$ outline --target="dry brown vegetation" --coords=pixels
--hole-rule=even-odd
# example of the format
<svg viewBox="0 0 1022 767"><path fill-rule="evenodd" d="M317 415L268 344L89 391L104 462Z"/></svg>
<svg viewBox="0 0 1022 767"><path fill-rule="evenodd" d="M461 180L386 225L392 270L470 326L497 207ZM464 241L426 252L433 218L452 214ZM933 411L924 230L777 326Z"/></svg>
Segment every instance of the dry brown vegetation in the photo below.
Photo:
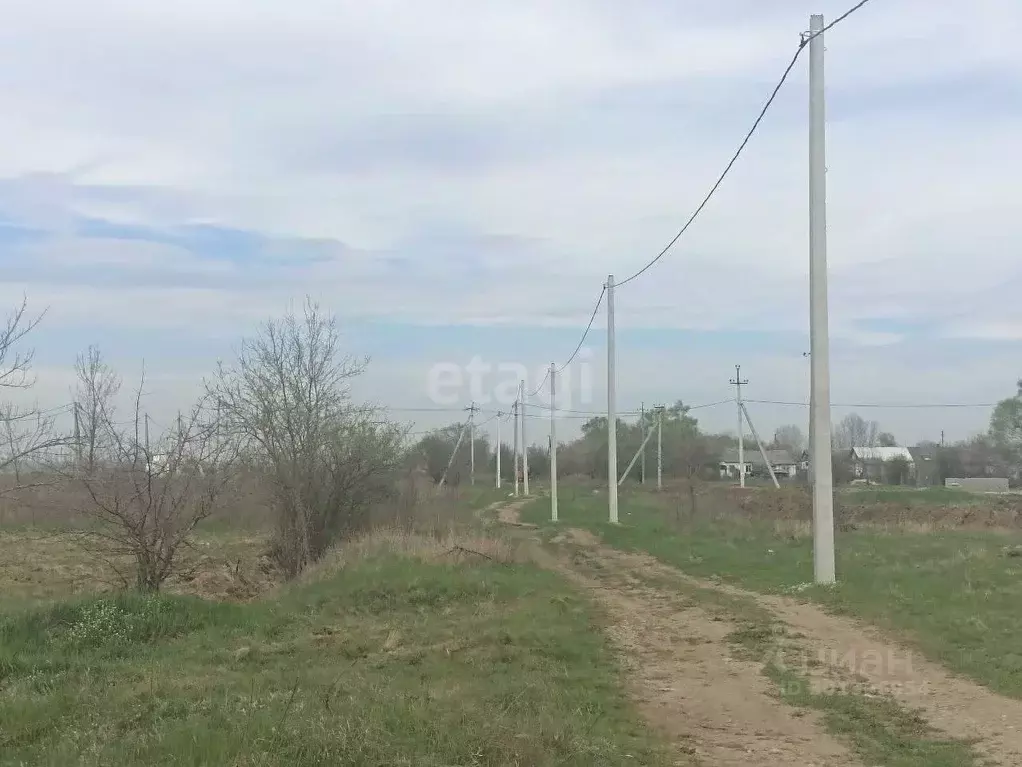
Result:
<svg viewBox="0 0 1022 767"><path fill-rule="evenodd" d="M7 602L46 600L121 590L123 583L116 573L131 565L129 553L100 558L83 546L73 533L89 521L79 511L90 500L80 486L40 474L35 485L0 496L0 593ZM478 506L490 497L489 491L453 487L438 493L430 482L411 473L400 480L395 493L371 507L368 529L332 550L323 559L327 572L346 562L363 558L376 551L426 558L448 557L453 561L475 558L512 562L516 556L503 539L483 536L473 531ZM166 591L221 600L244 601L260 596L285 580L283 574L267 554L273 531L273 498L259 474L248 471L236 484L237 492L226 499L182 551L178 569L166 582Z"/></svg>

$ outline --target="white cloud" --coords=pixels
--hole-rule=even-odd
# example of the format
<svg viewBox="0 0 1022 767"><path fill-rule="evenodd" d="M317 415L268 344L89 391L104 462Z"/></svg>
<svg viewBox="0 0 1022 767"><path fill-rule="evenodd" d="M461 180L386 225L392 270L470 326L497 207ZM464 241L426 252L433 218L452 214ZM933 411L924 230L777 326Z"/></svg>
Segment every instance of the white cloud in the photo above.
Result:
<svg viewBox="0 0 1022 767"><path fill-rule="evenodd" d="M348 319L373 318L420 324L583 325L608 272L623 279L661 249L712 183L791 54L811 12L823 9L829 21L848 6L845 0L620 5L602 0L491 2L188 0L158 7L126 0L45 0L10 8L0 29L0 88L6 96L0 143L18 149L0 156L0 215L53 232L52 239L16 251L36 272L0 283L0 300L11 302L28 289L33 302L52 306L52 325L175 329L204 336L233 337L303 293L311 292ZM871 3L827 36L829 241L831 330L836 342L866 347L871 355L908 342L910 333L876 325L888 318L958 338L1019 340L1022 318L1013 307L1022 222L1005 201L1014 199L1022 162L1017 146L1022 110L1009 97L1020 86L1022 10L1009 0L981 0L966 6L909 0ZM617 296L619 326L803 333L807 331L806 80L803 60L732 175L674 252ZM70 229L79 215L163 227L202 221L283 237L331 237L341 242L331 260L260 282L254 268L209 261L175 247L142 242L81 240ZM438 231L462 234L475 253L422 244ZM118 278L71 283L67 270L85 262ZM865 362L869 377L844 369L863 389L892 386ZM982 370L990 379L1014 380L1009 360L993 361ZM503 252L481 235L506 235L519 245ZM383 263L395 255L412 259L405 273Z"/></svg>

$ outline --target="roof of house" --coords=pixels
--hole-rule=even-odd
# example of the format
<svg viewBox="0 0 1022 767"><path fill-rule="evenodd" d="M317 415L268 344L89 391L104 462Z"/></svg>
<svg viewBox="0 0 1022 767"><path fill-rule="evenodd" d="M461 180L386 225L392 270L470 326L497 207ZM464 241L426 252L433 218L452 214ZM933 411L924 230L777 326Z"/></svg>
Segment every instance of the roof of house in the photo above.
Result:
<svg viewBox="0 0 1022 767"><path fill-rule="evenodd" d="M853 457L866 462L884 462L900 458L914 464L913 456L910 451L904 447L853 447L852 450Z"/></svg>
<svg viewBox="0 0 1022 767"><path fill-rule="evenodd" d="M782 449L766 450L766 452L772 466L787 465L791 465L797 462L792 458L788 450ZM758 466L765 466L762 456L758 449L746 448L744 456L746 463ZM728 448L723 451L719 462L733 464L738 464L738 452L737 448Z"/></svg>
<svg viewBox="0 0 1022 767"><path fill-rule="evenodd" d="M937 447L928 445L912 446L907 448L915 461L915 462L928 461L936 461L937 457Z"/></svg>

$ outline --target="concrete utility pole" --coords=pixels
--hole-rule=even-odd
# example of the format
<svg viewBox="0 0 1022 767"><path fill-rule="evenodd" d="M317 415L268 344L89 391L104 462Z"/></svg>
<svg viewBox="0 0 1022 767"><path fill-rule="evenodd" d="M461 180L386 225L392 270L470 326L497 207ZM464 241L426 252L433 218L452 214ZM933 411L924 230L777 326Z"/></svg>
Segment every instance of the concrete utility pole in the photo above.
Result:
<svg viewBox="0 0 1022 767"><path fill-rule="evenodd" d="M608 382L607 387L608 409L608 503L610 523L615 524L619 523L618 508L616 418L615 330L614 309L614 277L611 273L607 280L607 353L608 357L607 368Z"/></svg>
<svg viewBox="0 0 1022 767"><path fill-rule="evenodd" d="M645 420L645 414L644 401L640 405L640 442L644 444L646 435L645 431L646 427ZM645 485L646 481L646 456L644 449L641 454L640 475L641 484Z"/></svg>
<svg viewBox="0 0 1022 767"><path fill-rule="evenodd" d="M501 441L500 428L502 412L498 410L496 420L496 454L495 458L496 466L496 472L495 485L496 489L501 489Z"/></svg>
<svg viewBox="0 0 1022 767"><path fill-rule="evenodd" d="M738 415L738 459L739 467L740 487L745 488L744 438L743 429L743 412L741 396L741 386L749 383L748 380L742 380L740 376L740 365L735 365L736 377L729 382L736 387L736 399Z"/></svg>
<svg viewBox="0 0 1022 767"><path fill-rule="evenodd" d="M517 399L513 404L514 436L514 446L513 450L514 456L514 496L519 497L519 470L520 466L519 455L519 403Z"/></svg>
<svg viewBox="0 0 1022 767"><path fill-rule="evenodd" d="M662 477L662 433L663 417L665 408L662 404L656 407L657 413L657 490L663 490Z"/></svg>
<svg viewBox="0 0 1022 767"><path fill-rule="evenodd" d="M556 371L555 364L551 362L550 371L550 391L551 399L550 422L550 475L551 497L551 521L558 522L558 499L557 476L557 451L555 414L556 402L556 387L555 383Z"/></svg>
<svg viewBox="0 0 1022 767"><path fill-rule="evenodd" d="M74 402L74 445L75 467L76 471L81 469L82 461L81 421L80 416L79 403Z"/></svg>
<svg viewBox="0 0 1022 767"><path fill-rule="evenodd" d="M769 459L768 455L756 429L749 413L743 401L740 406L749 425L753 436L756 442L775 488L776 489L780 488L774 469Z"/></svg>
<svg viewBox="0 0 1022 767"><path fill-rule="evenodd" d="M653 437L653 432L650 431L645 438L638 449L618 481L618 486L622 485L642 453L645 449L648 442Z"/></svg>
<svg viewBox="0 0 1022 767"><path fill-rule="evenodd" d="M526 437L526 412L525 389L525 383L523 379L520 383L521 398L520 396L522 424L521 422L522 444L523 478L523 489L524 495L528 496L530 491L528 455L528 443Z"/></svg>
<svg viewBox="0 0 1022 767"><path fill-rule="evenodd" d="M835 567L829 373L829 346L826 241L826 205L825 112L823 15L813 14L810 20L810 126L809 157L810 278L811 392L813 490L814 574L817 583L833 583L836 577Z"/></svg>
<svg viewBox="0 0 1022 767"><path fill-rule="evenodd" d="M470 484L474 486L475 482L475 427L474 420L477 409L473 401L468 409L470 413L469 420L470 446Z"/></svg>
<svg viewBox="0 0 1022 767"><path fill-rule="evenodd" d="M465 423L459 433L458 439L452 452L448 463L438 484L438 489L444 486L450 469L458 453L458 451L468 429L468 423Z"/></svg>

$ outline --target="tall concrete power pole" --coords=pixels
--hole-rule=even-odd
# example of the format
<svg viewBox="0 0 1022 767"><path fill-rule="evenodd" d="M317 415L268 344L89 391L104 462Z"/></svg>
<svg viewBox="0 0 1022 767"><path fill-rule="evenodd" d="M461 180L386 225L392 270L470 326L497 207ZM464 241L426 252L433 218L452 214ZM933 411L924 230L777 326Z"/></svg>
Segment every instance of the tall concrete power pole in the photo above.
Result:
<svg viewBox="0 0 1022 767"><path fill-rule="evenodd" d="M607 390L608 404L607 408L608 426L608 507L610 523L615 524L619 523L618 507L616 412L615 329L614 306L614 277L611 273L607 280Z"/></svg>
<svg viewBox="0 0 1022 767"><path fill-rule="evenodd" d="M513 405L513 416L514 424L513 428L514 436L513 460L514 482L514 496L518 497L520 492L519 481L520 460L519 457L519 403L517 398Z"/></svg>
<svg viewBox="0 0 1022 767"><path fill-rule="evenodd" d="M833 583L836 577L835 566L829 372L829 349L826 226L825 96L824 79L824 17L815 13L810 20L810 124L809 156L810 279L811 393L813 496L814 572L816 583Z"/></svg>
<svg viewBox="0 0 1022 767"><path fill-rule="evenodd" d="M476 409L474 401L468 408L468 469L469 485L475 485L475 413Z"/></svg>
<svg viewBox="0 0 1022 767"><path fill-rule="evenodd" d="M657 490L663 490L662 479L662 467L663 463L662 456L662 432L663 418L665 407L661 405L656 406L657 414Z"/></svg>
<svg viewBox="0 0 1022 767"><path fill-rule="evenodd" d="M500 428L502 412L498 410L496 420L496 435L495 478L495 489L501 489L501 439Z"/></svg>
<svg viewBox="0 0 1022 767"><path fill-rule="evenodd" d="M520 407L521 411L522 459L523 487L523 491L524 495L528 496L530 492L528 454L528 444L526 434L526 419L525 384L524 380L520 382Z"/></svg>
<svg viewBox="0 0 1022 767"><path fill-rule="evenodd" d="M748 380L742 380L740 374L740 365L735 365L736 377L729 382L736 387L736 399L738 415L738 455L740 487L745 488L744 436L743 417L743 409L741 395L741 386L749 383Z"/></svg>
<svg viewBox="0 0 1022 767"><path fill-rule="evenodd" d="M555 382L556 372L555 364L551 362L550 371L550 392L551 398L550 421L550 475L551 497L551 520L554 522L558 521L558 502L557 469L556 414L556 386Z"/></svg>
<svg viewBox="0 0 1022 767"><path fill-rule="evenodd" d="M640 445L644 442L646 431L645 413L644 402L640 403ZM640 473L640 481L644 486L646 482L646 456L645 449L643 449L641 454Z"/></svg>

